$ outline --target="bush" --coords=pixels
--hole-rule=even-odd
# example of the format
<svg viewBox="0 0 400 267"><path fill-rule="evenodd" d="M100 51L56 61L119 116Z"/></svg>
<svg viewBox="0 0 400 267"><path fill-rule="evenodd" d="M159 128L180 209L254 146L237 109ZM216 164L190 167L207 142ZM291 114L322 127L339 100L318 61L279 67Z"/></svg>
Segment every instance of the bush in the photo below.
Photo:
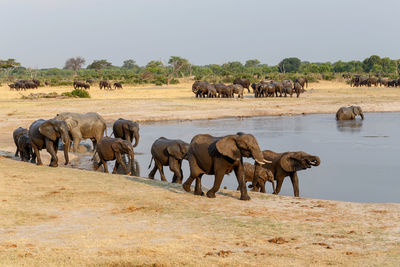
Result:
<svg viewBox="0 0 400 267"><path fill-rule="evenodd" d="M74 89L73 91L69 92L65 92L60 95L65 96L72 97L83 98L90 98L90 95L88 91L81 89Z"/></svg>
<svg viewBox="0 0 400 267"><path fill-rule="evenodd" d="M170 84L179 84L179 81L178 80L173 78L173 79L170 80Z"/></svg>

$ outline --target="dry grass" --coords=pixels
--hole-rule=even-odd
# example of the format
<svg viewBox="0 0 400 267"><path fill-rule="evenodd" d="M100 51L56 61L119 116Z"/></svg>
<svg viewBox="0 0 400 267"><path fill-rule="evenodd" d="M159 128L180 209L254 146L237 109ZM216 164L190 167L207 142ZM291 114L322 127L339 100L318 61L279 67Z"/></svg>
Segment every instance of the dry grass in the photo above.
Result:
<svg viewBox="0 0 400 267"><path fill-rule="evenodd" d="M146 179L76 170L67 168L53 168L33 165L2 158L0 162L0 256L0 265L43 265L72 266L79 265L124 266L134 265L153 266L246 265L250 266L271 265L277 266L376 265L394 265L400 262L400 204L369 204L338 202L267 195L256 193L251 194L252 200L248 202L239 201L237 192L224 190L214 200L183 192L180 186Z"/></svg>
<svg viewBox="0 0 400 267"><path fill-rule="evenodd" d="M64 168L53 168L14 161L0 156L0 265L103 266L206 266L210 265L241 266L273 265L278 266L317 266L336 265L359 266L396 266L400 260L400 205L337 202L269 195L253 193L251 202L237 201L238 193L224 190L214 200L182 192L181 186L143 179ZM97 88L91 88L92 99L55 100L51 99L21 100L19 92L9 91L6 86L0 87L0 150L15 151L11 131L19 126L28 127L33 120L40 118L50 118L62 111L88 112L97 111L109 121L121 117L137 120L202 119L232 116L245 116L335 112L340 105L359 104L367 111L400 111L400 88L352 88L342 83L322 82L309 85L308 92L299 99L293 98L254 99L248 94L244 100L228 99L195 99L188 83L166 87L127 87L119 91L101 91ZM37 92L65 92L72 88L40 88Z"/></svg>

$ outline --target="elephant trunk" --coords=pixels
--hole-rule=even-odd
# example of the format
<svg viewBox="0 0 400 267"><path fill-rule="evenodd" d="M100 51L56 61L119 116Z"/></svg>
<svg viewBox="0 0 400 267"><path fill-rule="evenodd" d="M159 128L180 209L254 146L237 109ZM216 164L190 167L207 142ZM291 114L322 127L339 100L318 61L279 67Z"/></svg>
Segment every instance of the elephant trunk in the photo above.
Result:
<svg viewBox="0 0 400 267"><path fill-rule="evenodd" d="M131 172L133 175L137 175L135 174L136 172L135 173L134 163L135 165L134 158L134 153L132 149L130 152L129 150L129 155L131 167Z"/></svg>
<svg viewBox="0 0 400 267"><path fill-rule="evenodd" d="M362 119L363 121L364 119L364 115L362 111L360 114L360 115Z"/></svg>
<svg viewBox="0 0 400 267"><path fill-rule="evenodd" d="M258 178L256 174L259 173L260 173L259 169L263 167L261 166L267 163L271 163L272 162L265 159L264 160L263 153L262 154L261 150L257 149L257 151L254 151L252 154L252 155L255 160L255 171L253 176L252 187L255 187L257 183Z"/></svg>
<svg viewBox="0 0 400 267"><path fill-rule="evenodd" d="M310 165L315 166L319 166L321 162L319 157L318 156L314 156L310 158Z"/></svg>
<svg viewBox="0 0 400 267"><path fill-rule="evenodd" d="M136 143L132 146L135 147L137 146L139 142L140 136L138 131L137 130L134 134L135 142Z"/></svg>

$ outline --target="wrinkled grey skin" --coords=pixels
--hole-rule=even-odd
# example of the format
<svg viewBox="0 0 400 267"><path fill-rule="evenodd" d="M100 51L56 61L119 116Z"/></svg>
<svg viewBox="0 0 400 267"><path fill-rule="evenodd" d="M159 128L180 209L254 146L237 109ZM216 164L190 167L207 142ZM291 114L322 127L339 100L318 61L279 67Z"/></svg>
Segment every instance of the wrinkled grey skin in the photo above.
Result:
<svg viewBox="0 0 400 267"><path fill-rule="evenodd" d="M277 185L274 194L279 194L284 178L290 176L293 187L295 197L299 197L299 189L297 171L303 170L311 167L320 165L320 158L317 156L311 155L301 151L296 152L292 152L278 153L268 150L263 150L263 155L264 159L271 161L271 163L266 163L263 167L269 170L274 174L274 178L277 182ZM256 179L253 179L252 186L256 185Z"/></svg>
<svg viewBox="0 0 400 267"><path fill-rule="evenodd" d="M133 139L135 139L135 144L133 144L133 147L136 147L138 145L140 137L139 132L139 124L130 120L126 120L122 118L120 118L114 122L113 127L113 131L114 135L116 138L120 138L129 142L132 143Z"/></svg>
<svg viewBox="0 0 400 267"><path fill-rule="evenodd" d="M258 177L257 180L256 186L253 187L251 191L266 193L265 184L268 180L272 185L272 192L276 191L275 190L274 177L271 171L265 168L258 168L257 171L255 170L256 166L247 162L246 162L242 165L244 166L245 176L245 182L253 182L255 174Z"/></svg>
<svg viewBox="0 0 400 267"><path fill-rule="evenodd" d="M181 184L183 177L182 167L182 162L185 158L187 161L187 155L189 147L189 144L183 141L178 139L176 140L168 139L164 137L160 137L152 144L151 151L152 157L151 161L154 159L155 164L153 168L148 177L153 180L156 172L159 171L162 181L167 181L164 174L163 170L163 166L169 166L170 170L174 173L172 180L173 183L177 183ZM150 161L149 168L152 166Z"/></svg>
<svg viewBox="0 0 400 267"><path fill-rule="evenodd" d="M362 120L364 119L364 115L362 111L361 107L357 106L351 106L347 107L342 107L337 111L336 115L336 119L339 120L354 120L358 114L360 116Z"/></svg>
<svg viewBox="0 0 400 267"><path fill-rule="evenodd" d="M128 154L130 161L133 169L134 163L134 153L132 144L126 140L119 138L112 138L106 137L101 140L98 144L95 153L99 154L100 161L94 166L96 171L103 163L104 173L108 173L107 161L116 160L116 162L112 173L115 174L120 164L126 175L131 173L127 168L122 158L122 154Z"/></svg>
<svg viewBox="0 0 400 267"><path fill-rule="evenodd" d="M18 138L23 135L26 134L28 134L28 130L25 128L19 127L13 131L13 139L16 146L16 148L15 157L20 156L20 151L18 147Z"/></svg>
<svg viewBox="0 0 400 267"><path fill-rule="evenodd" d="M207 193L207 197L211 198L215 198L215 194L219 189L224 176L234 171L238 182L241 194L240 200L249 200L250 198L247 193L247 189L245 184L244 177L243 157L250 157L255 159L258 164L256 169L266 162L263 157L262 153L254 136L250 134L239 133L220 137L216 137L206 134L200 134L193 137L189 147L188 158L190 169L190 176L183 185L185 191L190 192L192 182L196 180L195 190L194 195L203 195L201 184L201 178L204 174L215 175L213 187Z"/></svg>
<svg viewBox="0 0 400 267"><path fill-rule="evenodd" d="M22 161L28 162L30 159L32 163L35 163L36 162L35 157L36 159L36 155L33 153L33 149L29 138L28 133L27 133L20 136L19 137L17 142L21 160Z"/></svg>
<svg viewBox="0 0 400 267"><path fill-rule="evenodd" d="M57 155L59 139L62 139L65 147L64 152L65 161L65 165L67 165L69 161L68 152L70 147L71 141L69 136L67 124L63 121L54 119L47 120L39 119L31 124L29 128L29 137L35 154L37 158L37 165L42 165L42 163L39 151L44 148L48 151L51 156L50 166L54 167L58 167L58 159Z"/></svg>
<svg viewBox="0 0 400 267"><path fill-rule="evenodd" d="M227 86L232 89L233 93L238 95L238 98L242 98L243 100L244 96L244 89L242 85L238 84L234 84Z"/></svg>
<svg viewBox="0 0 400 267"><path fill-rule="evenodd" d="M77 152L80 141L86 139L90 139L93 143L93 148L95 149L97 144L103 137L106 130L106 123L104 119L97 113L92 112L83 114L79 113L68 112L64 112L56 115L55 119L65 121L68 127L69 131L74 143L73 146L73 152Z"/></svg>

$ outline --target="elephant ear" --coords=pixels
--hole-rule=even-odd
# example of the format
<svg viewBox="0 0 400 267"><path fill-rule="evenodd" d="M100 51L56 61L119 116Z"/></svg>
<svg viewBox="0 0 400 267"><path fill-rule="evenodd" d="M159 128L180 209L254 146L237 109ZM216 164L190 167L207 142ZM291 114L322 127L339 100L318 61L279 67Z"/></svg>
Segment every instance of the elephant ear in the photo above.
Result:
<svg viewBox="0 0 400 267"><path fill-rule="evenodd" d="M235 161L240 160L241 158L241 154L239 149L237 146L235 139L231 136L226 136L217 141L216 144L217 151L221 154L230 158Z"/></svg>
<svg viewBox="0 0 400 267"><path fill-rule="evenodd" d="M74 128L78 126L78 121L74 119L70 118L68 118L64 120L67 126L69 131L70 131Z"/></svg>
<svg viewBox="0 0 400 267"><path fill-rule="evenodd" d="M283 155L280 160L280 164L283 170L287 172L294 172L300 170L301 168L298 161L293 155L292 153L287 153Z"/></svg>
<svg viewBox="0 0 400 267"><path fill-rule="evenodd" d="M359 115L360 114L359 109L361 109L357 106L352 106L352 110L354 114Z"/></svg>
<svg viewBox="0 0 400 267"><path fill-rule="evenodd" d="M171 145L167 147L168 154L172 156L177 159L183 159L184 156L180 148L179 144L173 144L175 145Z"/></svg>
<svg viewBox="0 0 400 267"><path fill-rule="evenodd" d="M122 153L123 151L123 143L120 141L116 141L111 144L111 147L115 153L116 152Z"/></svg>
<svg viewBox="0 0 400 267"><path fill-rule="evenodd" d="M40 133L48 138L53 141L55 141L57 138L57 133L52 122L50 121L45 121L38 129Z"/></svg>

